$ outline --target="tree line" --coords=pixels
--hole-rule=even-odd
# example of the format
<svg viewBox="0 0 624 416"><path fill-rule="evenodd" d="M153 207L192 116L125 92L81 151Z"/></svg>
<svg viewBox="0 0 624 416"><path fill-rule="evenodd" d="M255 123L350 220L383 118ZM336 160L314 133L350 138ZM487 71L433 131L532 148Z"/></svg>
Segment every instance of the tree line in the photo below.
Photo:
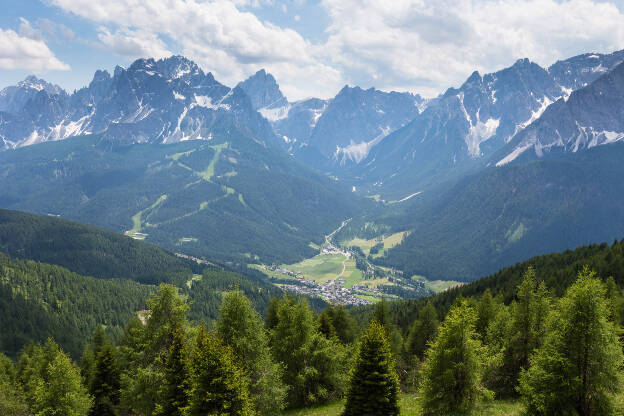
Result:
<svg viewBox="0 0 624 416"><path fill-rule="evenodd" d="M305 300L289 296L271 298L263 320L243 292L235 289L224 293L217 319L194 325L188 320L189 305L173 285L162 284L147 302L147 310L128 321L117 344L99 326L84 350L78 367L53 340L24 347L15 363L2 355L0 362L0 413L8 415L50 414L60 415L278 415L283 409L303 407L345 398L344 415L398 415L400 392L415 391L421 415L468 415L476 404L504 397L522 401L528 415L610 415L617 411L624 381L624 361L621 325L621 307L624 296L613 278L601 280L586 266L560 298L529 268L525 271L511 303L487 290L478 297L458 297L445 316L440 316L431 302L421 309L406 334L390 317L388 301L378 302L368 323L362 329L344 307L328 307L317 316Z"/></svg>

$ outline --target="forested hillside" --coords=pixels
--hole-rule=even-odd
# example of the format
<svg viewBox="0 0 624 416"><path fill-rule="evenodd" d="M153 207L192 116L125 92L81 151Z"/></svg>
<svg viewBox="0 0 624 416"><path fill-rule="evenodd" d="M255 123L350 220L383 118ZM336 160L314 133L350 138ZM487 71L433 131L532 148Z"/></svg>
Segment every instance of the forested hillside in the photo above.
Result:
<svg viewBox="0 0 624 416"><path fill-rule="evenodd" d="M405 207L392 205L384 214L372 214L359 222L363 230L365 226L387 232L410 231L401 244L389 250L386 257L375 259L378 263L400 269L411 275L423 275L430 279L470 281L536 255L569 249L599 241L611 241L624 235L624 211L620 208L624 203L624 183L620 180L624 172L621 161L624 156L624 144L615 143L560 157L555 154L546 160L487 169L479 173L468 176L446 187L440 187L402 203Z"/></svg>
<svg viewBox="0 0 624 416"><path fill-rule="evenodd" d="M421 309L429 302L433 304L441 315L445 313L458 297L466 297L476 299L488 291L495 297L499 297L501 301L508 303L516 299L516 291L526 270L530 267L534 269L537 281L543 281L552 293L560 297L575 280L577 275L586 266L603 278L613 277L615 283L620 287L624 287L624 240L611 243L593 244L562 252L537 256L503 269L493 274L471 283L453 288L427 299L418 299L402 300L389 303L391 312L392 320L405 329L415 318ZM372 313L372 307L356 309L355 315L363 319ZM624 303L618 306L624 311Z"/></svg>
<svg viewBox="0 0 624 416"><path fill-rule="evenodd" d="M48 216L41 216L20 212L0 209L0 251L17 258L28 259L62 266L76 273L89 276L105 278L126 278L145 283L156 283L167 280L166 273L181 270L201 270L196 262L180 258L156 246L96 227Z"/></svg>
<svg viewBox="0 0 624 416"><path fill-rule="evenodd" d="M120 335L126 322L140 310L145 308L145 300L154 287L140 284L129 280L111 279L99 279L81 276L62 267L31 261L13 260L7 255L0 253L0 332L0 351L14 357L24 345L36 341L40 342L50 337L54 338L62 347L74 357L79 358L85 340L97 325L104 325L111 334Z"/></svg>

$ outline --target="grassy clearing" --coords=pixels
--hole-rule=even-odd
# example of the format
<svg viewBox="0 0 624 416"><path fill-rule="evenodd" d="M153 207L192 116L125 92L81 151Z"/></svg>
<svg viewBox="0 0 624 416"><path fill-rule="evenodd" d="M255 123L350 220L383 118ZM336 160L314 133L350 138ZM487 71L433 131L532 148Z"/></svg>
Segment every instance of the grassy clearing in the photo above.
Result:
<svg viewBox="0 0 624 416"><path fill-rule="evenodd" d="M143 215L155 209L163 202L167 199L167 195L165 194L159 197L157 201L150 206L131 217L133 226L134 227L125 234L132 236L138 233L142 230L143 226Z"/></svg>
<svg viewBox="0 0 624 416"><path fill-rule="evenodd" d="M341 245L346 247L355 246L359 247L367 257L370 253L370 249L374 246L380 243L383 243L383 250L381 250L377 253L373 255L373 258L377 258L381 257L391 248L401 243L402 240L409 232L399 232L397 233L366 240L367 239L357 238L341 243Z"/></svg>
<svg viewBox="0 0 624 416"><path fill-rule="evenodd" d="M305 277L316 281L320 283L334 279L342 273L345 256L338 254L334 255L319 255L302 261L302 262L290 265L283 265L282 267L292 271L300 273Z"/></svg>
<svg viewBox="0 0 624 416"><path fill-rule="evenodd" d="M439 293L444 291L454 286L464 284L461 282L450 280L448 281L444 280L437 280L429 281L426 277L422 276L412 276L412 279L415 280L421 281L425 283L425 287L431 290L435 293Z"/></svg>
<svg viewBox="0 0 624 416"><path fill-rule="evenodd" d="M221 154L222 150L228 147L228 142L210 147L216 151L212 159L207 168L204 171L196 173L206 181L210 182L214 174L215 167L218 160Z"/></svg>
<svg viewBox="0 0 624 416"><path fill-rule="evenodd" d="M472 416L521 416L523 408L520 403L511 401L495 401L488 403L480 404L469 414ZM344 405L344 401L339 401L322 406L311 408L288 411L282 414L290 416L337 416L341 414ZM417 396L414 394L402 394L400 398L400 403L401 415L410 416L416 416L420 414L417 403Z"/></svg>

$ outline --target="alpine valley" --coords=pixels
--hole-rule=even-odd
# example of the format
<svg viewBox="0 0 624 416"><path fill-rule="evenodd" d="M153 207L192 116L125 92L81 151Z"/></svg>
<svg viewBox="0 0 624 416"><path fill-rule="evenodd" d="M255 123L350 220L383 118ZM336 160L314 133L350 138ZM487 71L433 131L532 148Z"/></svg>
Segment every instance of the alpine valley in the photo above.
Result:
<svg viewBox="0 0 624 416"><path fill-rule="evenodd" d="M230 267L259 269L282 287L308 279L313 289L293 289L305 293L323 293L327 278L347 289L368 279L383 280L384 290L369 287L373 298L380 293L419 296L429 293L425 281L470 281L532 256L624 236L623 192L621 158L624 154L624 50L607 55L590 53L557 62L545 69L525 58L493 74L472 73L462 85L430 99L417 94L344 86L333 99L312 98L292 103L283 95L275 78L263 69L230 89L187 58L139 59L127 68L116 67L113 74L98 69L89 85L70 94L59 87L32 76L0 93L0 207L82 222L153 243L178 254Z"/></svg>

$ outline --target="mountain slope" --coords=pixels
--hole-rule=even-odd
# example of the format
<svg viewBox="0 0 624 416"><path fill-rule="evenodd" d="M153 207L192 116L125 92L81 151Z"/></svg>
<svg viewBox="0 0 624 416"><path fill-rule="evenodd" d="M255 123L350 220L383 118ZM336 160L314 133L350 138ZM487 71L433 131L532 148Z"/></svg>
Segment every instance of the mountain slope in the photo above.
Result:
<svg viewBox="0 0 624 416"><path fill-rule="evenodd" d="M559 62L546 69L526 59L519 60L512 66L500 71L482 76L475 71L459 89L451 88L441 97L428 105L424 112L406 126L387 137L380 145L375 147L362 163L357 175L362 177L364 183L375 183L378 187L372 193L382 192L397 197L404 196L423 189L428 186L482 167L488 162L490 156L501 149L519 132L538 118L556 100L568 97L572 90L592 82L624 59L624 50L608 55L584 55Z"/></svg>
<svg viewBox="0 0 624 416"><path fill-rule="evenodd" d="M292 263L315 254L310 242L322 242L325 235L365 206L358 207L350 193L334 182L311 172L279 151L268 148L241 133L231 123L215 128L212 141L188 141L172 145L140 144L114 147L100 135L65 140L7 151L0 154L0 207L23 210L43 214L52 214L120 232L126 231L138 238L143 237L166 248L200 257L208 257L221 261L236 260Z"/></svg>
<svg viewBox="0 0 624 416"><path fill-rule="evenodd" d="M547 160L524 164L515 164L498 168L493 167L460 180L438 195L430 195L414 203L392 217L378 219L379 225L387 224L396 231L407 230L411 232L400 245L390 249L386 257L379 259L382 264L394 266L411 274L421 274L433 279L470 281L503 267L538 254L562 250L597 241L611 241L624 235L624 214L621 207L624 202L624 185L621 180L624 169L621 164L624 153L624 145L617 143L573 155L563 160Z"/></svg>
<svg viewBox="0 0 624 416"><path fill-rule="evenodd" d="M624 62L587 86L572 93L567 100L559 100L548 108L541 117L516 136L496 157L498 166L508 163L521 156L522 160L534 159L547 155L561 157L561 153L582 151L593 147L618 141L624 139Z"/></svg>
<svg viewBox="0 0 624 416"><path fill-rule="evenodd" d="M156 246L95 227L52 217L43 217L16 211L0 210L0 251L15 257L59 265L79 274L102 278L126 278L146 283L159 283L169 273L183 270L199 272L200 268L195 262L180 258Z"/></svg>
<svg viewBox="0 0 624 416"><path fill-rule="evenodd" d="M16 87L27 100L10 99L11 105L3 105L0 98L0 134L6 147L19 147L47 141L59 140L83 134L102 133L102 140L128 144L142 142L171 143L192 139L210 139L214 128L229 122L239 130L265 145L275 144L275 137L268 122L255 111L249 98L240 87L232 89L216 81L210 73L206 74L193 62L179 56L174 56L166 59L139 59L128 68L116 67L112 77L107 71L97 71L90 85L69 96L48 87L32 88L26 85Z"/></svg>
<svg viewBox="0 0 624 416"><path fill-rule="evenodd" d="M479 298L486 290L490 290L493 296L499 296L507 304L516 299L517 287L522 281L523 275L529 267L533 267L536 273L537 281L543 281L554 296L562 296L567 288L575 281L580 271L587 266L603 279L613 277L618 287L624 285L624 240L619 240L611 243L591 244L570 250L537 256L497 271L474 282L453 288L429 298L419 299L408 299L389 302L390 313L391 319L405 329L417 318L418 311L431 301L441 316L445 315L458 297ZM355 310L355 316L364 317L372 313L372 307L363 307Z"/></svg>

